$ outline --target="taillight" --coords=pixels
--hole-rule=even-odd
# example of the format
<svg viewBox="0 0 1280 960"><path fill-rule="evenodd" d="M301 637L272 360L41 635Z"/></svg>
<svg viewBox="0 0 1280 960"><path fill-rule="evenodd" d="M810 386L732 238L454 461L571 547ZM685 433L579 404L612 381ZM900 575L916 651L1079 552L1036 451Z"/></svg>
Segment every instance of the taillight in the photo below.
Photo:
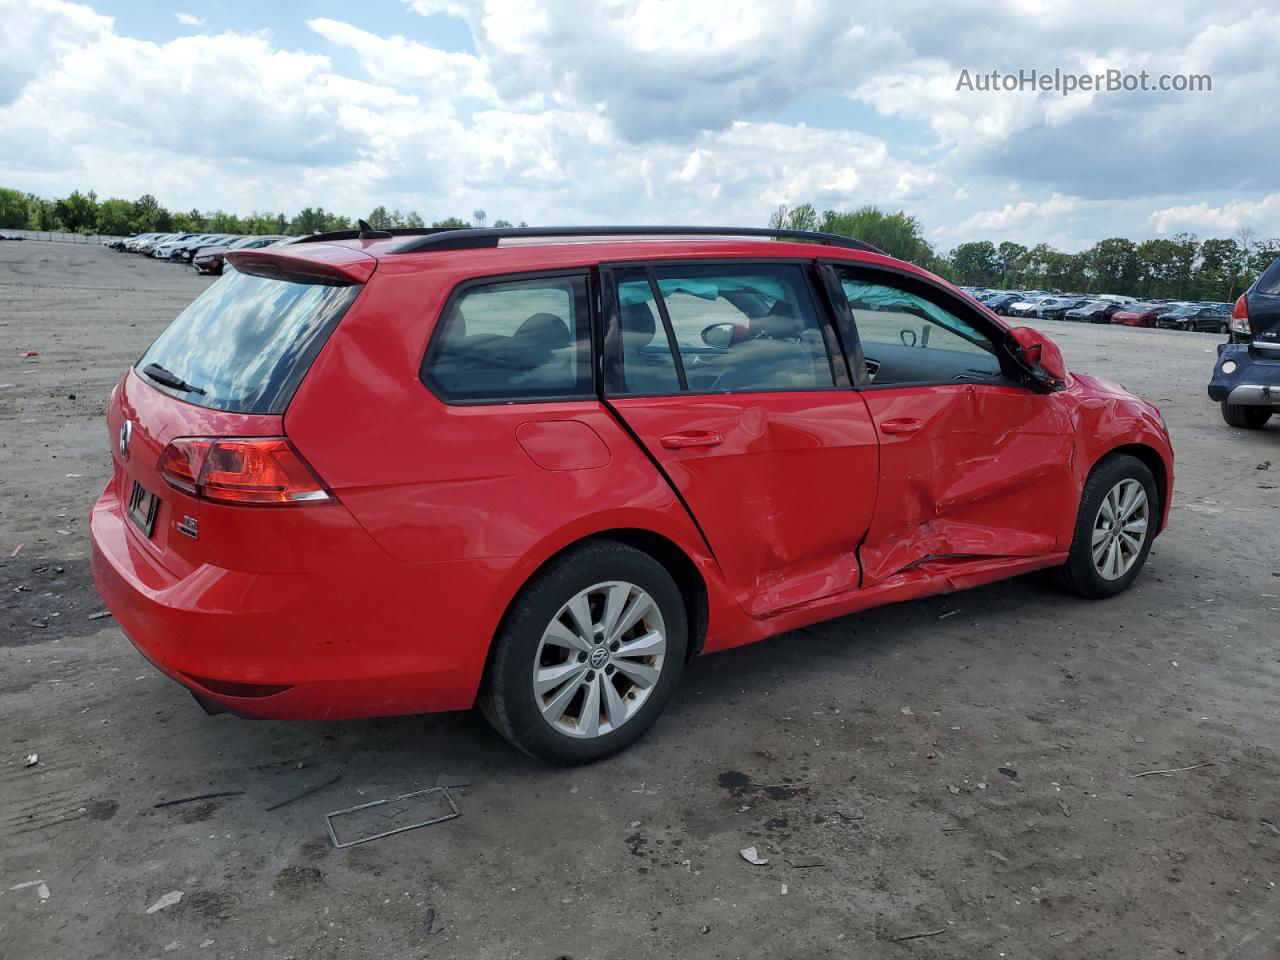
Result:
<svg viewBox="0 0 1280 960"><path fill-rule="evenodd" d="M1247 295L1243 293L1235 303L1230 323L1231 332L1247 337L1252 337L1251 325L1248 314Z"/></svg>
<svg viewBox="0 0 1280 960"><path fill-rule="evenodd" d="M159 469L166 481L177 489L210 501L243 505L282 505L328 501L332 499L319 480L284 438L225 439L210 438L180 438L169 443L161 456Z"/></svg>

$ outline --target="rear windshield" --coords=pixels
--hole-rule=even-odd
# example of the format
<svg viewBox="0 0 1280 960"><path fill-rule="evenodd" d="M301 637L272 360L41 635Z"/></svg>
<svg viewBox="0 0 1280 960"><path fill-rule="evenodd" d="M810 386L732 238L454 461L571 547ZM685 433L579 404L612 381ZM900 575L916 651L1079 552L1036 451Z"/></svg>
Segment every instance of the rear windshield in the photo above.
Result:
<svg viewBox="0 0 1280 960"><path fill-rule="evenodd" d="M1276 259L1258 281L1257 292L1269 296L1280 295L1280 259Z"/></svg>
<svg viewBox="0 0 1280 960"><path fill-rule="evenodd" d="M360 291L361 286L292 282L256 276L236 271L215 282L172 322L140 359L135 369L153 385L190 403L217 410L257 414L282 414L309 366L338 320Z"/></svg>

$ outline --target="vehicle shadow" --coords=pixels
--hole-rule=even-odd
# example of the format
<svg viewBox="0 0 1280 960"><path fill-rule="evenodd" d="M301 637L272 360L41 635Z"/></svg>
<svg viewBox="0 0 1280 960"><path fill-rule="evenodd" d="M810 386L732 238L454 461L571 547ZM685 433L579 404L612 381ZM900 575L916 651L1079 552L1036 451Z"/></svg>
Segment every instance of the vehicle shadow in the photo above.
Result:
<svg viewBox="0 0 1280 960"><path fill-rule="evenodd" d="M662 769L671 750L712 743L716 725L733 720L735 711L760 711L762 693L779 703L813 702L819 688L828 700L834 687L840 700L875 702L877 691L874 676L885 657L948 658L957 643L974 646L973 654L996 661L1012 655L1014 646L1033 638L1044 621L1064 618L1086 601L1062 595L1043 575L1031 575L971 590L878 608L776 636L764 642L692 660L658 725L636 745L591 769L621 767L637 773ZM495 734L477 710L458 713L311 723L246 720L230 717L198 718L196 752L203 746L217 751L218 760L267 782L302 762L304 769L320 768L387 796L434 785L439 774L497 783L556 778L572 774L527 757Z"/></svg>

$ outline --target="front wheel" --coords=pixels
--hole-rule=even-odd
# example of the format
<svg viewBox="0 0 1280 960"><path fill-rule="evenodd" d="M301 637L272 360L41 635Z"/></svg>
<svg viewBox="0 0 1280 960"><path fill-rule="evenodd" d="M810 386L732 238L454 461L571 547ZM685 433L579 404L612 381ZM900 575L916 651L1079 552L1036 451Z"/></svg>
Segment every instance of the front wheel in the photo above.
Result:
<svg viewBox="0 0 1280 960"><path fill-rule="evenodd" d="M578 547L558 558L529 582L513 605L500 629L480 697L480 707L496 730L524 752L553 763L569 765L598 761L631 745L656 721L682 671L688 644L687 620L681 593L667 570L650 555L615 541L600 540Z"/></svg>
<svg viewBox="0 0 1280 960"><path fill-rule="evenodd" d="M1057 571L1059 582L1065 588L1088 598L1101 599L1117 595L1130 587L1145 564L1160 515L1157 489L1151 470L1141 461L1128 455L1118 455L1106 459L1095 467L1084 487L1068 562Z"/></svg>
<svg viewBox="0 0 1280 960"><path fill-rule="evenodd" d="M1223 420L1230 426L1247 429L1261 429L1270 419L1272 412L1270 408L1261 406L1232 404L1222 400L1220 404Z"/></svg>

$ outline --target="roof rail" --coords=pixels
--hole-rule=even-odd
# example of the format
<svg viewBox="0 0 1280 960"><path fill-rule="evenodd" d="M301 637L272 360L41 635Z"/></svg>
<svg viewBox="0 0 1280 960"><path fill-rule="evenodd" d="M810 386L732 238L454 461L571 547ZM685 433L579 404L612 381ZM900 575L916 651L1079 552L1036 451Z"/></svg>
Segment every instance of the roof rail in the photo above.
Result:
<svg viewBox="0 0 1280 960"><path fill-rule="evenodd" d="M884 251L856 239L829 233L785 229L742 227L666 226L578 226L571 227L477 228L418 230L391 230L392 235L419 234L415 238L397 247L395 253L491 248L498 246L501 240L517 238L685 236L694 237L736 237L741 236L805 241L884 255ZM356 236L356 231L348 231L341 237L335 234L323 235L308 239L336 239Z"/></svg>
<svg viewBox="0 0 1280 960"><path fill-rule="evenodd" d="M353 229L316 233L299 237L295 242L300 243L369 238L407 236L420 236L457 231L458 228L449 227L429 228L390 228L371 230L367 233L362 229Z"/></svg>

